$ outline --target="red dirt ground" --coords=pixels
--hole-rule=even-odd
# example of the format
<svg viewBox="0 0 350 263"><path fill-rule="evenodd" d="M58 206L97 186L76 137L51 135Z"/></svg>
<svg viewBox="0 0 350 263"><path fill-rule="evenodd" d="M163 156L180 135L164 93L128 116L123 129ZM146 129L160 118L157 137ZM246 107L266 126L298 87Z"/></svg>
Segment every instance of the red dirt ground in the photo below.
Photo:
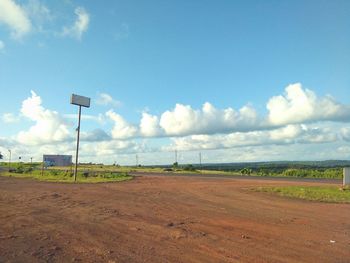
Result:
<svg viewBox="0 0 350 263"><path fill-rule="evenodd" d="M253 191L252 187L272 185L317 185L317 183L275 181L234 179L152 176L143 176L127 182L96 184L68 184L39 182L31 180L0 177L0 262L205 262L350 262L350 204L331 204L290 199Z"/></svg>

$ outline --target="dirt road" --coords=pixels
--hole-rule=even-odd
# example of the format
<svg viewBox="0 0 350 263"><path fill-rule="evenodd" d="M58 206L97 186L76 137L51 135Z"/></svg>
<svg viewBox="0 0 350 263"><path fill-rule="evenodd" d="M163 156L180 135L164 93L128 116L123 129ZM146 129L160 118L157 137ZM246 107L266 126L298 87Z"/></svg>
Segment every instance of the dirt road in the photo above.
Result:
<svg viewBox="0 0 350 263"><path fill-rule="evenodd" d="M252 191L252 187L271 185L318 185L311 182L291 182L268 180L246 180L238 179L150 176L143 176L127 182L98 184L64 184L39 182L31 180L0 177L0 262L350 262L350 205L342 204L330 204L289 199Z"/></svg>

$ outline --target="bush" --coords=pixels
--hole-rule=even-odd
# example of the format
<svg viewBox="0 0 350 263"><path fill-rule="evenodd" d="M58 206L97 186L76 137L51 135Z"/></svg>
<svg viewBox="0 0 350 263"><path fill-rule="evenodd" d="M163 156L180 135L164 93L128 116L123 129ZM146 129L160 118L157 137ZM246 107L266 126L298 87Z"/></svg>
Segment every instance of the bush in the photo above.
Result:
<svg viewBox="0 0 350 263"><path fill-rule="evenodd" d="M25 169L25 173L30 173L34 170L32 169L34 168L30 167Z"/></svg>
<svg viewBox="0 0 350 263"><path fill-rule="evenodd" d="M54 170L50 170L50 174L54 176L56 176L60 173L58 171Z"/></svg>
<svg viewBox="0 0 350 263"><path fill-rule="evenodd" d="M195 171L196 170L194 166L190 164L190 165L185 166L183 169L186 171Z"/></svg>
<svg viewBox="0 0 350 263"><path fill-rule="evenodd" d="M22 174L24 171L24 170L23 166L19 165L16 169L15 172L18 173Z"/></svg>
<svg viewBox="0 0 350 263"><path fill-rule="evenodd" d="M246 168L243 169L239 172L244 175L250 175L252 173L252 169Z"/></svg>

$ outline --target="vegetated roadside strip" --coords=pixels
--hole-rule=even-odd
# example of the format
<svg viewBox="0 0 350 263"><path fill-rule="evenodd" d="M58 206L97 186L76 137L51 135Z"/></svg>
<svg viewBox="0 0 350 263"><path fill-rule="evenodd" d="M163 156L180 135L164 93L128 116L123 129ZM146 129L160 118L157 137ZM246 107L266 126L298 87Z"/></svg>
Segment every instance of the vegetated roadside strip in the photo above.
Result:
<svg viewBox="0 0 350 263"><path fill-rule="evenodd" d="M338 203L350 203L350 189L342 189L338 187L334 186L281 186L279 187L259 187L252 190L256 191L274 194L285 197L295 198L313 201L327 202Z"/></svg>
<svg viewBox="0 0 350 263"><path fill-rule="evenodd" d="M234 179L251 180L265 180L280 181L303 182L313 182L329 184L336 184L341 185L342 181L341 179L316 178L311 178L289 177L283 176L279 177L275 176L261 176L249 175L234 174L236 175L231 174L227 174L204 173L206 174L200 173L179 173L165 172L161 173L157 172L156 173L148 172L138 172L134 171L129 173L130 175L135 176L169 176L182 177L180 176L189 177L212 178Z"/></svg>
<svg viewBox="0 0 350 263"><path fill-rule="evenodd" d="M2 170L4 171L0 171L0 176L9 177L29 179L40 181L52 182L59 183L75 183L73 177L68 175L45 173L42 176L40 171L36 171L25 173L14 173ZM99 183L116 182L120 182L130 180L134 177L127 174L116 174L110 173L105 175L101 175L93 177L91 176L85 177L78 173L77 179L76 183Z"/></svg>

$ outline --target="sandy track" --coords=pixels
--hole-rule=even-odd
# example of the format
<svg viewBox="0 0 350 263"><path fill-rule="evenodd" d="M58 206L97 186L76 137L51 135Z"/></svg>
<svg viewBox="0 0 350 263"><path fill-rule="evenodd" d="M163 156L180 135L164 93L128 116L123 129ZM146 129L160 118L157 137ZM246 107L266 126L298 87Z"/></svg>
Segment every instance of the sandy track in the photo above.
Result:
<svg viewBox="0 0 350 263"><path fill-rule="evenodd" d="M342 204L331 204L294 200L251 191L251 187L271 185L295 185L300 183L268 180L253 180L210 178L144 176L128 182L87 185L79 185L37 182L30 180L0 177L0 262L169 262L350 262L350 205ZM317 185L317 183L303 182L301 184Z"/></svg>

